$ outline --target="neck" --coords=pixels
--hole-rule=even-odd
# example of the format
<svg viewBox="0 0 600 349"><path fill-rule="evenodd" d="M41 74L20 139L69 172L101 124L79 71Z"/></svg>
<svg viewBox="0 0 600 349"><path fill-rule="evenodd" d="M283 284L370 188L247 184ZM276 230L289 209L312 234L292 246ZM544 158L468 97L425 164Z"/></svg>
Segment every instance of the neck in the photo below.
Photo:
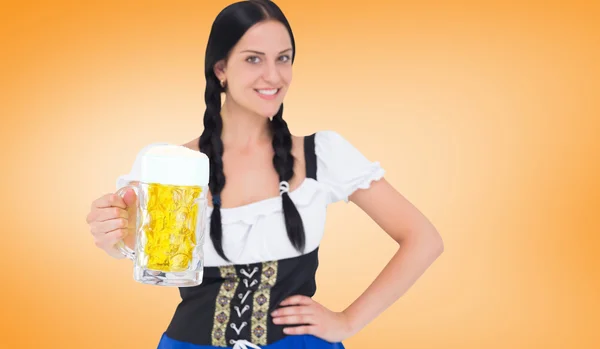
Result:
<svg viewBox="0 0 600 349"><path fill-rule="evenodd" d="M221 110L221 116L223 121L222 140L224 146L230 149L235 148L250 148L267 143L271 142L270 120L265 117L249 111L226 99Z"/></svg>

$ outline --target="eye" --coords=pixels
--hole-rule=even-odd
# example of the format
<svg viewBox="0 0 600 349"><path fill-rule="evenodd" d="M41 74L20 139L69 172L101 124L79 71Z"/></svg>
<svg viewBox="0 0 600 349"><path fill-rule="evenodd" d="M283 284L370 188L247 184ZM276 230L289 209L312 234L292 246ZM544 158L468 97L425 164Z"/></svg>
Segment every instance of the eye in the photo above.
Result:
<svg viewBox="0 0 600 349"><path fill-rule="evenodd" d="M255 56L250 56L245 60L250 63L255 64L259 62L259 57Z"/></svg>
<svg viewBox="0 0 600 349"><path fill-rule="evenodd" d="M292 59L290 57L289 55L284 55L279 57L281 61L286 62Z"/></svg>

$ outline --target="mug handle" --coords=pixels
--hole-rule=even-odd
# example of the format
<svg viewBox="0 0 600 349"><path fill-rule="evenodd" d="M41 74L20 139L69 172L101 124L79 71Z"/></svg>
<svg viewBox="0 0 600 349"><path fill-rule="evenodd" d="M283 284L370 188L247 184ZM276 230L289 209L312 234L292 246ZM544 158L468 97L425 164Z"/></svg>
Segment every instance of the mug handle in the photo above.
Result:
<svg viewBox="0 0 600 349"><path fill-rule="evenodd" d="M129 259L133 261L136 255L134 250L130 248L125 244L123 240L119 240L115 246L121 253ZM136 208L139 212L139 189L138 185L129 184L116 191L115 195L116 194L123 198L128 188L129 189L133 189L136 195ZM134 230L135 234L137 234L137 227ZM139 219L139 217L136 218ZM137 225L137 221L136 224Z"/></svg>

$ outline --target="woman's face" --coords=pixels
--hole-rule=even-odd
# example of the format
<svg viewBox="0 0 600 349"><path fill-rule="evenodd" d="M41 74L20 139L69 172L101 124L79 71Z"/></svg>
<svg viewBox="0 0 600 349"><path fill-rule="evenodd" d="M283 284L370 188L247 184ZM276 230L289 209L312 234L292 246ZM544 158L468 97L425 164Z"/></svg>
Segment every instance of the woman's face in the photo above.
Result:
<svg viewBox="0 0 600 349"><path fill-rule="evenodd" d="M223 69L214 69L220 81L226 79L226 88L227 98L231 98L238 105L256 114L269 118L276 114L282 103L292 79L292 48L291 39L284 25L276 21L265 21L255 25L248 30L232 50Z"/></svg>

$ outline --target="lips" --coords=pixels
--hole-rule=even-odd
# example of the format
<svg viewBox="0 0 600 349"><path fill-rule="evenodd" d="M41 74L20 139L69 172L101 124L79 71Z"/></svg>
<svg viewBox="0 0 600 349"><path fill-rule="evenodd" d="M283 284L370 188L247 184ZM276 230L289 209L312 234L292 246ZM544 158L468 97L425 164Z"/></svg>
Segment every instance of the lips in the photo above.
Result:
<svg viewBox="0 0 600 349"><path fill-rule="evenodd" d="M276 89L255 89L255 91L259 96L260 97L267 100L271 100L276 98L282 89L280 88Z"/></svg>

